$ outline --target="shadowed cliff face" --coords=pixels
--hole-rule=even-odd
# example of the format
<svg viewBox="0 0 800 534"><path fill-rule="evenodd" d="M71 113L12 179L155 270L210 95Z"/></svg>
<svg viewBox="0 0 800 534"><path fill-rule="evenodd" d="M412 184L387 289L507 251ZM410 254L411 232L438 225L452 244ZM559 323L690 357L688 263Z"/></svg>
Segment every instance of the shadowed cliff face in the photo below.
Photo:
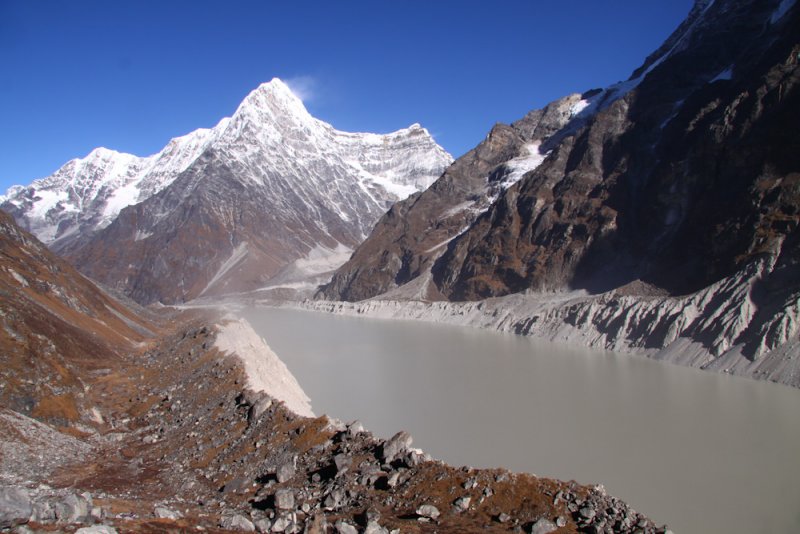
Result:
<svg viewBox="0 0 800 534"><path fill-rule="evenodd" d="M463 183L492 182L493 173L502 173L524 144L538 137L544 161L494 198L470 220L454 221L443 230L437 214L455 212L467 195L444 197L428 193L396 206L324 290L325 297L356 300L372 297L424 275L432 278L415 296L434 299L473 300L525 291L576 288L600 292L638 281L636 287L672 294L690 293L732 274L765 254L775 254L797 240L800 166L798 71L798 10L795 6L781 16L780 2L731 1L698 2L687 19L658 51L626 82L582 96L578 112L538 132L523 120L509 127L496 127L484 143L453 165L430 190L463 188ZM505 131L508 142L492 143L498 131ZM469 165L479 151L484 167ZM458 171L466 166L473 171L468 181ZM797 280L796 269L787 265L788 278ZM420 210L416 204L425 198L433 205Z"/></svg>

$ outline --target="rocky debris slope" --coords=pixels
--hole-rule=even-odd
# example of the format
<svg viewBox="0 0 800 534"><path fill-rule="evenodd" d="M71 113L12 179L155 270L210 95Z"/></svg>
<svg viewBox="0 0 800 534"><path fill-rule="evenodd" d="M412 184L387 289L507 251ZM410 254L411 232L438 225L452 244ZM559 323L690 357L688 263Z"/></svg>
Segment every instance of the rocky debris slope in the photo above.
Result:
<svg viewBox="0 0 800 534"><path fill-rule="evenodd" d="M288 410L283 402L245 387L248 379L241 361L216 349L217 328L195 320L174 334L164 337L140 356L141 370L131 378L144 377L128 395L125 419L116 418L114 429L98 427L90 438L93 454L76 459L52 454L62 460L61 468L45 477L32 469L0 492L0 515L5 525L26 524L35 529L58 525L99 525L122 530L157 531L202 527L211 531L308 532L460 532L482 530L493 532L594 532L598 531L664 533L646 518L598 488L502 471L450 467L413 448L411 435L401 431L390 439L377 439L356 422L346 425L326 417L303 418Z"/></svg>
<svg viewBox="0 0 800 534"><path fill-rule="evenodd" d="M419 124L385 135L342 132L312 117L282 81L275 79L250 92L230 119L225 119L212 130L199 131L174 141L175 146L145 159L98 150L84 160L72 161L54 175L24 188L12 188L2 207L91 277L142 302L180 302L197 297L253 290L268 286L304 283L305 279L334 270L366 235L390 204L430 185L453 160Z"/></svg>
<svg viewBox="0 0 800 534"><path fill-rule="evenodd" d="M253 329L248 322L242 319L225 321L220 327L220 331L216 337L215 344L218 349L241 358L247 378L247 387L256 392L264 392L273 397L281 399L291 411L299 415L313 417L309 399L295 378L285 365L258 334ZM253 408L255 415L264 408L260 405Z"/></svg>
<svg viewBox="0 0 800 534"><path fill-rule="evenodd" d="M673 35L625 82L551 105L510 126L498 125L474 151L455 162L427 192L395 205L319 295L327 299L355 301L369 298L470 301L516 294L539 294L545 302L550 294L580 290L596 296L585 300L592 313L564 314L560 326L586 331L589 344L622 346L660 355L680 337L701 348L686 357L674 353L664 358L722 370L734 367L744 374L766 375L794 384L795 376L761 360L774 352L773 362L796 353L800 266L800 195L800 137L794 125L800 118L800 49L796 37L800 28L800 10L794 2L739 0L699 1ZM519 177L514 171L526 157L520 148L537 142L541 160L530 159ZM479 194L480 186L508 176L514 177L496 194ZM652 309L652 295L665 296L672 312ZM626 308L614 308L615 294L625 294ZM529 326L547 336L558 326ZM697 311L694 294L706 299ZM736 350L735 362L721 357ZM732 296L741 309L728 305ZM481 209L470 211L479 198Z"/></svg>
<svg viewBox="0 0 800 534"><path fill-rule="evenodd" d="M343 533L507 531L560 532L601 531L664 533L649 520L596 488L497 470L455 469L412 447L412 437L403 431L388 440L374 437L356 422L346 425L326 417L304 417L291 410L308 411L304 395L285 369L266 351L261 362L254 361L267 345L251 336L230 340L247 329L242 324L198 312L161 312L152 322L100 291L4 215L0 215L0 275L4 342L0 412L0 530L91 533L176 531L180 530Z"/></svg>

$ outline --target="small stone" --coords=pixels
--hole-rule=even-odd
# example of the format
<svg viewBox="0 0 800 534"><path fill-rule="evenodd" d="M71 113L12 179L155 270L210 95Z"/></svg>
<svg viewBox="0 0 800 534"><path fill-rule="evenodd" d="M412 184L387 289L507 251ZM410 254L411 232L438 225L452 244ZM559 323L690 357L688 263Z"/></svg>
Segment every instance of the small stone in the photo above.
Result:
<svg viewBox="0 0 800 534"><path fill-rule="evenodd" d="M566 526L567 522L565 518L561 516L558 516L556 520L556 525L560 528L564 528L562 527Z"/></svg>
<svg viewBox="0 0 800 534"><path fill-rule="evenodd" d="M269 533L271 529L272 523L269 519L264 518L254 521L254 526L257 532L262 533Z"/></svg>
<svg viewBox="0 0 800 534"><path fill-rule="evenodd" d="M292 523L290 519L285 517L280 517L274 521L271 527L271 532L276 533L281 533L286 531L291 528Z"/></svg>
<svg viewBox="0 0 800 534"><path fill-rule="evenodd" d="M454 508L455 508L456 512L460 513L465 511L469 509L471 498L468 496L464 496L455 500L453 504Z"/></svg>
<svg viewBox="0 0 800 534"><path fill-rule="evenodd" d="M596 511L592 508L587 506L580 509L579 514L588 521L592 520L596 515Z"/></svg>
<svg viewBox="0 0 800 534"><path fill-rule="evenodd" d="M340 520L335 523L335 527L338 534L358 534L358 531L355 526L341 520Z"/></svg>
<svg viewBox="0 0 800 534"><path fill-rule="evenodd" d="M32 506L33 510L31 517L31 520L36 522L43 523L54 521L56 520L55 509L49 501L42 501L38 502L34 502Z"/></svg>
<svg viewBox="0 0 800 534"><path fill-rule="evenodd" d="M93 525L95 526L84 527L80 528L75 531L75 534L118 534L116 529L114 527L106 525Z"/></svg>
<svg viewBox="0 0 800 534"><path fill-rule="evenodd" d="M387 485L389 488L393 488L397 486L399 482L400 476L400 472L394 472L388 477L387 481Z"/></svg>
<svg viewBox="0 0 800 534"><path fill-rule="evenodd" d="M509 514L502 512L504 513L500 513L497 517L497 521L501 523L505 523L509 521L510 521L511 518Z"/></svg>
<svg viewBox="0 0 800 534"><path fill-rule="evenodd" d="M367 523L373 522L377 522L380 520L381 516L380 512L377 508L373 507L368 507L363 514L363 520Z"/></svg>
<svg viewBox="0 0 800 534"><path fill-rule="evenodd" d="M541 518L532 525L531 534L548 534L558 529L558 527L551 521L545 518Z"/></svg>
<svg viewBox="0 0 800 534"><path fill-rule="evenodd" d="M434 505L426 504L421 506L416 509L416 514L419 516L429 518L435 520L441 515L439 511Z"/></svg>
<svg viewBox="0 0 800 534"><path fill-rule="evenodd" d="M334 455L333 461L336 472L336 478L348 471L352 463L352 458L344 453Z"/></svg>
<svg viewBox="0 0 800 534"><path fill-rule="evenodd" d="M0 488L0 528L8 528L27 523L32 513L32 505L30 497L27 491L21 488L13 487L7 487L5 488Z"/></svg>
<svg viewBox="0 0 800 534"><path fill-rule="evenodd" d="M280 465L276 471L276 477L278 482L281 483L285 482L291 479L295 476L296 470L295 465L295 461L293 458L292 460L285 462Z"/></svg>
<svg viewBox="0 0 800 534"><path fill-rule="evenodd" d="M470 490L475 488L478 484L476 479L475 478L471 478L464 482L462 487L467 490Z"/></svg>
<svg viewBox="0 0 800 534"><path fill-rule="evenodd" d="M349 436L354 437L359 434L365 432L365 429L363 425L360 421L354 421L348 425L347 431Z"/></svg>
<svg viewBox="0 0 800 534"><path fill-rule="evenodd" d="M369 521L365 529L363 534L388 534L388 531L380 525L377 521Z"/></svg>
<svg viewBox="0 0 800 534"><path fill-rule="evenodd" d="M343 503L345 499L345 495L344 490L340 489L335 489L325 498L323 503L325 507L332 509L339 508Z"/></svg>
<svg viewBox="0 0 800 534"><path fill-rule="evenodd" d="M220 523L220 527L230 530L237 530L251 532L255 531L255 525L247 518L240 514L235 514L233 515L223 517Z"/></svg>
<svg viewBox="0 0 800 534"><path fill-rule="evenodd" d="M73 494L70 494L62 501L56 504L55 509L55 513L58 520L68 523L75 523L80 521L90 515L89 510L89 503L84 497Z"/></svg>
<svg viewBox="0 0 800 534"><path fill-rule="evenodd" d="M237 477L226 483L222 490L226 493L240 493L248 489L251 485L250 479L243 477Z"/></svg>
<svg viewBox="0 0 800 534"><path fill-rule="evenodd" d="M155 506L154 512L154 516L160 519L177 520L181 518L182 514L163 506Z"/></svg>
<svg viewBox="0 0 800 534"><path fill-rule="evenodd" d="M287 488L283 488L275 491L275 505L278 510L289 510L294 508L295 504L295 498L294 494L292 490Z"/></svg>
<svg viewBox="0 0 800 534"><path fill-rule="evenodd" d="M252 424L258 421L259 417L267 410L272 406L272 399L265 396L260 399L253 404L250 408L248 412L248 423Z"/></svg>

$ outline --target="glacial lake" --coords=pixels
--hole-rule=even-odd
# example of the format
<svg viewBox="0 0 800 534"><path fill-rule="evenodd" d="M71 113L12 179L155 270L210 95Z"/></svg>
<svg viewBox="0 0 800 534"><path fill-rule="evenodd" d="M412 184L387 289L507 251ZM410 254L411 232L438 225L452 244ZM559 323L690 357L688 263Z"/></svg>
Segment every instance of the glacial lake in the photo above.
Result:
<svg viewBox="0 0 800 534"><path fill-rule="evenodd" d="M440 324L338 316L315 312L266 308L247 308L240 312L288 366L312 400L313 411L346 421L359 420L377 436L389 437L402 428L413 434L414 445L455 466L500 467L589 484L602 483L611 494L621 498L660 524L666 523L677 533L800 533L800 390L661 363L642 358L561 346L522 337Z"/></svg>

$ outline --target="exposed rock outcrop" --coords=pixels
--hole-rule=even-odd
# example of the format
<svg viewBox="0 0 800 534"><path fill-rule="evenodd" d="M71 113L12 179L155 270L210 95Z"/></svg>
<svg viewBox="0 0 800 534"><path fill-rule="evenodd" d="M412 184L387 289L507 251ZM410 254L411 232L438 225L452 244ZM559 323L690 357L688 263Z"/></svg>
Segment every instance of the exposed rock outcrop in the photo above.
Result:
<svg viewBox="0 0 800 534"><path fill-rule="evenodd" d="M453 164L427 192L394 205L368 238L318 295L326 299L356 301L370 298L466 301L537 292L545 303L550 293L582 291L589 295L572 315L556 305L547 315L554 324L542 326L543 316L527 316L519 309L520 331L538 331L547 337L560 328L599 333L585 336L586 343L660 354L679 337L701 348L669 357L703 367L737 370L760 377L766 363L761 359L774 350L774 361L796 351L800 261L800 181L800 80L800 10L794 3L781 1L723 0L697 2L685 22L627 81L555 103L509 126L497 125L480 146ZM762 374L793 384L794 374L776 370ZM510 184L490 194L489 185L498 181ZM742 352L734 365L722 355ZM542 160L526 158L535 145ZM694 299L706 298L696 316ZM663 296L656 306L653 295Z"/></svg>

